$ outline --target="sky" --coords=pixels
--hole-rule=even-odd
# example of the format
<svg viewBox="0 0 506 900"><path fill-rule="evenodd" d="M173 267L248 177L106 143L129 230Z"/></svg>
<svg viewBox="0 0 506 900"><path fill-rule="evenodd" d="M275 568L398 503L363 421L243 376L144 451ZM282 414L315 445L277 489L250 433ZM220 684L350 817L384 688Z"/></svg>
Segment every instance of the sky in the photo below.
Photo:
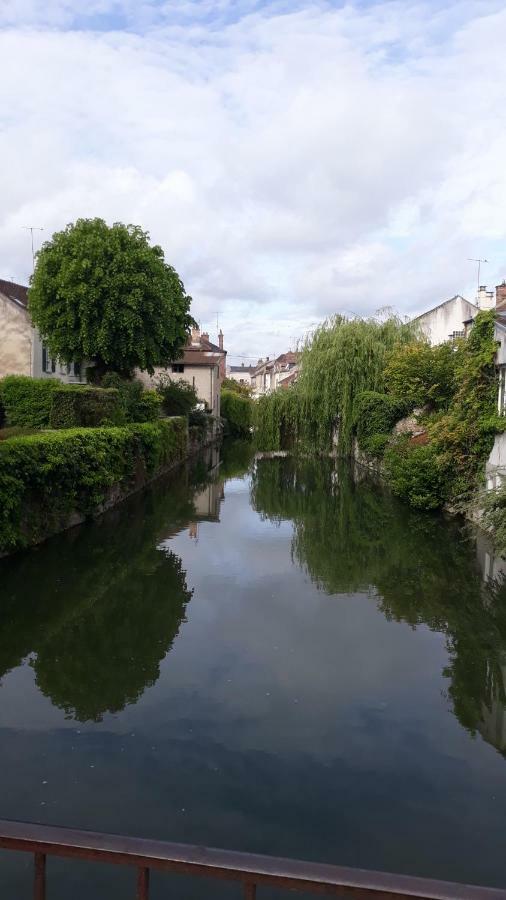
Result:
<svg viewBox="0 0 506 900"><path fill-rule="evenodd" d="M26 283L32 267L29 224L45 229L33 233L36 246L77 217L97 217L141 225L177 270L193 299L192 314L215 337L217 315L231 362L246 362L290 349L322 319L337 312L366 316L385 306L410 317L458 293L474 299L478 269L469 257L485 257L481 281L492 287L506 276L506 6L503 0L404 0L400 2L339 2L331 0L83 0L0 0L0 277Z"/></svg>

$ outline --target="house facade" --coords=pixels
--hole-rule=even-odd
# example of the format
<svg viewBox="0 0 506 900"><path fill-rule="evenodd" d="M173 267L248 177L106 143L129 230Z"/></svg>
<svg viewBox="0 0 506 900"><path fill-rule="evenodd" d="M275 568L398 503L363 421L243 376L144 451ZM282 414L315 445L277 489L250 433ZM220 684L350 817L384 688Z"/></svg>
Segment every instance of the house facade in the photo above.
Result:
<svg viewBox="0 0 506 900"><path fill-rule="evenodd" d="M36 378L53 377L67 383L85 383L85 368L76 363L66 364L51 358L45 348L38 332L33 326L28 313L28 287L0 279L0 378L10 374L31 376Z"/></svg>
<svg viewBox="0 0 506 900"><path fill-rule="evenodd" d="M201 333L198 328L194 328L180 356L166 367L156 367L153 377L145 372L137 371L137 376L147 387L154 387L161 375L167 375L175 381L186 381L195 388L200 401L204 403L211 414L216 417L220 417L220 398L221 386L226 374L226 352L223 347L223 334L220 330L217 344L212 343L209 338L209 334L205 332Z"/></svg>
<svg viewBox="0 0 506 900"><path fill-rule="evenodd" d="M231 379L244 386L251 387L252 376L255 371L255 366L246 366L244 363L239 366L227 366L227 378Z"/></svg>
<svg viewBox="0 0 506 900"><path fill-rule="evenodd" d="M464 336L465 330L464 323L475 318L480 310L478 303L472 303L460 295L456 295L415 318L413 322L418 324L422 332L433 346Z"/></svg>
<svg viewBox="0 0 506 900"><path fill-rule="evenodd" d="M251 378L251 384L253 392L253 396L257 398L276 390L282 384L298 365L300 355L290 350L271 361L268 356L265 361L259 359Z"/></svg>

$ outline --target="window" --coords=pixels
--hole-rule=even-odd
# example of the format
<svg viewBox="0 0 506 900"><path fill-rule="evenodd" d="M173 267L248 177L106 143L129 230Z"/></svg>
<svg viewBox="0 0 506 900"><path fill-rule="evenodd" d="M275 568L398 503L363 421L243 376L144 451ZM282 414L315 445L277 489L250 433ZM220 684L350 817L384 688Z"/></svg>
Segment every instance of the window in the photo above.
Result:
<svg viewBox="0 0 506 900"><path fill-rule="evenodd" d="M506 415L506 365L501 365L499 368L499 385L498 406L498 410L500 415Z"/></svg>
<svg viewBox="0 0 506 900"><path fill-rule="evenodd" d="M184 371L184 365L182 364L173 364L171 368L173 373L183 373Z"/></svg>

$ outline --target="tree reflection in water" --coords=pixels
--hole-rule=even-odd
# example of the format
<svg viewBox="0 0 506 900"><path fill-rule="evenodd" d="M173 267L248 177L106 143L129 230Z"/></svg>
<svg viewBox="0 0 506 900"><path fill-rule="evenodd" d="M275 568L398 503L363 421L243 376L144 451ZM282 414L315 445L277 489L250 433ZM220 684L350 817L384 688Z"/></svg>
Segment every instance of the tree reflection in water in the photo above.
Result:
<svg viewBox="0 0 506 900"><path fill-rule="evenodd" d="M170 649L184 619L186 605L192 597L180 559L174 553L158 549L160 542L198 517L193 500L215 475L209 468L213 461L204 457L190 471L180 470L163 489L160 481L150 490L136 496L98 520L50 540L40 548L0 562L2 593L0 640L0 677L29 656L38 687L72 719L99 721L106 712L119 712L125 705L136 701L147 687L157 682L160 662Z"/></svg>
<svg viewBox="0 0 506 900"><path fill-rule="evenodd" d="M462 725L474 734L478 731L502 752L506 753L506 583L503 576L485 582L477 559L475 538L462 521L443 516L418 513L398 501L364 470L326 460L315 461L288 459L259 460L252 476L252 503L260 514L274 521L292 520L294 528L292 556L317 586L329 594L369 591L375 595L379 607L387 618L408 623L413 627L423 623L431 629L446 634L449 661L444 673L450 682L448 691L455 713Z"/></svg>

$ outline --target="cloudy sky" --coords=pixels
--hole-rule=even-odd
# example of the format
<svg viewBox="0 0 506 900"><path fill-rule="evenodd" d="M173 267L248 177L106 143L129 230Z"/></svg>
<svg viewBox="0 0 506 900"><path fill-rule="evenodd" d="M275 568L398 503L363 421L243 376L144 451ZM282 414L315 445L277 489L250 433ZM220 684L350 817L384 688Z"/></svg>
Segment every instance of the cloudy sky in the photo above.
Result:
<svg viewBox="0 0 506 900"><path fill-rule="evenodd" d="M506 276L506 6L503 0L418 0L398 2L315 0L70 0L0 0L0 277L26 281L31 268L30 239L23 225L44 226L36 242L82 215L141 224L164 249L194 298L193 315L215 333L217 311L230 354L237 360L280 353L324 316L340 310L366 315L386 305L410 315L459 292L474 298L477 268L467 257L487 257L482 279L491 285Z"/></svg>

